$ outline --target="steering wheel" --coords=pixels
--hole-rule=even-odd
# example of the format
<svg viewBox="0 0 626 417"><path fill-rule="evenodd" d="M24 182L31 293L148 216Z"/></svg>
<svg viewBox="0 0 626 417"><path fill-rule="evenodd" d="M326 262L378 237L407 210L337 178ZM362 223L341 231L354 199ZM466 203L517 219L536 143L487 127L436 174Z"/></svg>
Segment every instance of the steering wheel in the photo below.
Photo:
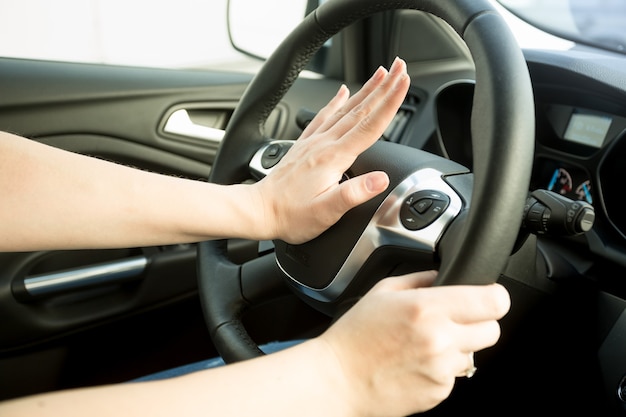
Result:
<svg viewBox="0 0 626 417"><path fill-rule="evenodd" d="M361 155L345 175L352 176L374 170L385 170L390 178L390 185L385 193L345 214L339 222L317 238L298 246L275 240L275 252L237 265L228 259L226 240L201 242L198 247L199 291L206 321L217 350L227 363L252 358L263 354L244 328L240 317L249 306L288 287L313 307L330 315L336 314L347 308L376 282L389 275L434 268L440 270L435 285L466 284L488 284L497 281L514 247L529 186L534 148L534 104L529 74L521 51L504 21L487 0L457 0L452 2L436 0L328 0L306 17L281 44L249 85L230 121L210 175L211 182L223 184L239 183L264 174L289 148L289 141L273 141L263 134L263 124L316 51L333 35L352 23L375 13L397 9L415 9L430 13L444 20L464 39L475 62L476 80L471 121L473 156L472 170L453 161L409 147L380 140Z"/></svg>

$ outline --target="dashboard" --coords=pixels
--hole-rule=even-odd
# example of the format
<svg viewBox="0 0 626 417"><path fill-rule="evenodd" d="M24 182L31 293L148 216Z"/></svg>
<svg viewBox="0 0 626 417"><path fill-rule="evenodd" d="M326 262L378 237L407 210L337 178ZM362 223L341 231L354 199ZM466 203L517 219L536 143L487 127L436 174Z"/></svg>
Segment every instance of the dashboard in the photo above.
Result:
<svg viewBox="0 0 626 417"><path fill-rule="evenodd" d="M586 238L588 246L592 253L612 261L621 266L626 266L626 214L623 209L624 182L626 178L626 87L623 81L626 77L620 59L603 58L595 54L585 53L563 55L553 52L526 52L535 95L536 107L536 147L531 189L549 189L575 200L584 200L595 207L596 221L593 229Z"/></svg>
<svg viewBox="0 0 626 417"><path fill-rule="evenodd" d="M601 56L586 51L561 53L557 51L525 51L535 95L536 125L535 158L529 192L540 189L553 191L574 200L582 200L594 206L596 219L593 229L585 235L583 243L593 256L612 261L618 267L626 267L626 213L623 209L623 197L626 192L626 73L621 57ZM448 86L439 93L436 103L440 143L447 156L471 168L471 147L466 139L470 136L470 114L473 83L462 81ZM578 250L576 255L586 256L587 250Z"/></svg>
<svg viewBox="0 0 626 417"><path fill-rule="evenodd" d="M594 195L600 190L599 179L594 178L595 162L587 163L595 154L600 152L618 138L626 127L626 119L615 115L577 107L554 104L543 105L537 117L543 120L543 128L538 131L538 141L540 145L560 154L536 158L532 186L556 192L575 200L582 200L594 205ZM547 149L543 150L548 153Z"/></svg>

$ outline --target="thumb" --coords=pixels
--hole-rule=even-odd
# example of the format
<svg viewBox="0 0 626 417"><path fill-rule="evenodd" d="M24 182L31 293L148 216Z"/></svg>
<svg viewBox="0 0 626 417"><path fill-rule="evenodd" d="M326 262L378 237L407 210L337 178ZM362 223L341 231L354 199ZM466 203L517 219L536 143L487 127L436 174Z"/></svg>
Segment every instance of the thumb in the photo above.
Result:
<svg viewBox="0 0 626 417"><path fill-rule="evenodd" d="M437 271L433 270L423 271L400 276L389 277L382 280L375 286L380 290L389 291L398 291L414 289L431 286L437 276Z"/></svg>
<svg viewBox="0 0 626 417"><path fill-rule="evenodd" d="M363 174L344 182L339 185L339 192L346 211L354 207L367 201L383 192L389 186L389 178L385 172L379 171L375 171L369 173Z"/></svg>
<svg viewBox="0 0 626 417"><path fill-rule="evenodd" d="M375 171L359 176L364 179L365 187L372 195L370 198L381 193L388 187L389 183L389 178L385 172L379 171Z"/></svg>

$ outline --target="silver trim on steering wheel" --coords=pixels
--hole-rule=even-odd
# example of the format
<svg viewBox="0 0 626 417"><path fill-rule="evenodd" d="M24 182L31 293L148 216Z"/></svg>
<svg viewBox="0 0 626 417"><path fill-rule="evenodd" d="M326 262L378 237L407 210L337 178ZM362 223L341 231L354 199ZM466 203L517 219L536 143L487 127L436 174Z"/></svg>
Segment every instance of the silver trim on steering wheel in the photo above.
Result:
<svg viewBox="0 0 626 417"><path fill-rule="evenodd" d="M376 249L386 246L401 246L407 248L433 252L440 238L447 227L461 211L463 204L461 198L444 180L441 172L431 168L427 168L415 172L400 183L385 199L377 210L366 228L337 274L327 287L320 289L312 288L301 283L287 273L277 260L278 265L285 275L290 279L294 289L313 299L324 302L331 302L338 298L346 289L360 268L373 253ZM447 196L450 200L448 206L438 218L431 224L419 230L411 231L404 227L400 220L401 210L406 198L417 192L426 190L439 192Z"/></svg>

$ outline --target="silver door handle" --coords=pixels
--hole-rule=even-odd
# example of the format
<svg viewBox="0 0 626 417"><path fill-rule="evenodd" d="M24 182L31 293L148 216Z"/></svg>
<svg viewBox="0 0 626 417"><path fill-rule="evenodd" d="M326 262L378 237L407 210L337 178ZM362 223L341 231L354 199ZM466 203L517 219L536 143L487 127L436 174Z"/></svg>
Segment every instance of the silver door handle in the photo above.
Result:
<svg viewBox="0 0 626 417"><path fill-rule="evenodd" d="M40 297L57 295L65 293L69 291L84 289L109 284L117 284L139 278L146 268L149 260L144 256L137 256L120 260L72 269L49 273L27 276L23 282L25 292L28 296L36 298Z"/></svg>
<svg viewBox="0 0 626 417"><path fill-rule="evenodd" d="M188 111L185 109L179 109L172 113L169 117L163 129L166 132L172 134L219 143L223 139L225 132L224 130L194 123L190 117Z"/></svg>

